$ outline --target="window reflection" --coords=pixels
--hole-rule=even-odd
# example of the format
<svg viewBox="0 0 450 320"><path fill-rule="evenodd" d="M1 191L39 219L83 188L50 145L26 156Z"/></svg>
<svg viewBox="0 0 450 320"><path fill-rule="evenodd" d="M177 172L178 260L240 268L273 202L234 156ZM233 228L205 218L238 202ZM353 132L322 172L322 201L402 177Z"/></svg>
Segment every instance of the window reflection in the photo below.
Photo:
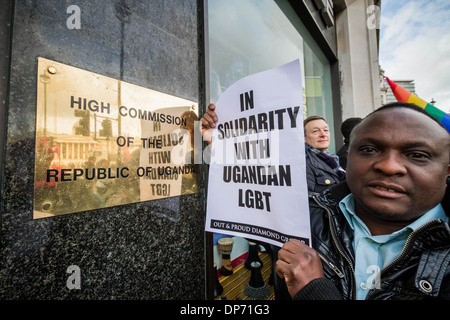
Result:
<svg viewBox="0 0 450 320"><path fill-rule="evenodd" d="M274 68L299 58L301 64L305 117L313 114L325 116L333 130L333 120L330 67L329 63L303 24L290 6L287 1L259 0L211 0L208 4L210 79L210 92L211 102L216 101L222 92L236 81L248 75ZM334 151L334 139L329 150Z"/></svg>
<svg viewBox="0 0 450 320"><path fill-rule="evenodd" d="M228 87L238 80L246 76L283 65L294 60L299 59L301 65L304 118L310 115L322 115L327 119L330 126L330 130L334 131L332 105L330 64L294 11L287 0L209 0L208 5L210 80L210 96L211 102L215 102ZM233 279L245 271L244 262L248 259L250 245L248 240L240 237L233 237L233 246L230 254L234 271L231 276L221 274L223 250L219 249L219 239L229 239L227 235L215 233L213 239L214 262L208 262L216 266L216 273L224 287L233 287L233 292L225 290L221 295L227 295L227 299L245 298L244 288L239 289L235 283L246 283L241 281ZM257 247L258 254L264 262L265 269L262 273L264 280L270 284L270 266L272 253L270 248L261 243ZM332 138L329 150L334 152L334 136ZM273 287L271 289L268 299L273 298Z"/></svg>

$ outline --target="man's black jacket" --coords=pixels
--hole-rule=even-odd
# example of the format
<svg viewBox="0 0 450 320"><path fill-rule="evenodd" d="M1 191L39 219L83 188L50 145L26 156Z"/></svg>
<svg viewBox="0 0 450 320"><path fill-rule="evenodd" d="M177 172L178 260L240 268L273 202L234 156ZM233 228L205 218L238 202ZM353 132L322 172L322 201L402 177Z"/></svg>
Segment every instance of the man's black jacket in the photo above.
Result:
<svg viewBox="0 0 450 320"><path fill-rule="evenodd" d="M338 183L342 181L337 172L330 167L314 153L308 150L308 146L305 142L305 151L306 167L307 181L308 191L311 192L320 193L331 186Z"/></svg>
<svg viewBox="0 0 450 320"><path fill-rule="evenodd" d="M366 299L375 300L398 299L408 300L415 299L441 299L450 300L450 230L448 225L440 220L433 220L412 233L408 238L400 255L390 264L381 270L380 278L381 282L378 288L369 290ZM344 197L350 193L347 184L343 182L330 188L323 193L312 198L310 205L312 240L312 247L322 256L324 272L326 279L315 279L296 294L295 299L356 299L356 286L354 274L354 255L352 243L353 232L339 208L338 204ZM442 205L448 217L450 214L450 179L447 177L447 189Z"/></svg>

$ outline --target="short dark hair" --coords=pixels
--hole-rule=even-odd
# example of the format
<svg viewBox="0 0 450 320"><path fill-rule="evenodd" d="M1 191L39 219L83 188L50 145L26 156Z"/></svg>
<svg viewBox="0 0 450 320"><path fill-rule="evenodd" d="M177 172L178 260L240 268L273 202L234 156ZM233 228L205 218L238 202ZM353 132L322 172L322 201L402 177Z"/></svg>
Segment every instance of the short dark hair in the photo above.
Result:
<svg viewBox="0 0 450 320"><path fill-rule="evenodd" d="M400 107L411 109L419 112L425 115L434 121L448 133L450 134L450 133L443 124L434 117L424 109L420 107L415 104L402 102L393 102L384 105L374 111L368 115L367 114L366 118L375 113L386 109Z"/></svg>
<svg viewBox="0 0 450 320"><path fill-rule="evenodd" d="M341 125L341 132L343 135L344 139L344 143L347 144L349 143L350 134L354 127L362 121L362 118L358 117L353 117L345 120Z"/></svg>

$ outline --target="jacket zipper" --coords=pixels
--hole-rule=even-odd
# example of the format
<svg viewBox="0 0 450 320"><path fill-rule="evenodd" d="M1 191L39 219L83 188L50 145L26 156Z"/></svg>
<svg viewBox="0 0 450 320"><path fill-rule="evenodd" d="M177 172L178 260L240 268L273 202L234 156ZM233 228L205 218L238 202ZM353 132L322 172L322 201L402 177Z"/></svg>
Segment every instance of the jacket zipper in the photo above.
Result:
<svg viewBox="0 0 450 320"><path fill-rule="evenodd" d="M390 263L381 270L379 279L381 280L384 273L391 268L403 258L409 250L413 238L415 238L419 233L428 228L432 225L437 224L442 222L442 220L440 219L434 219L429 221L411 233L407 238L400 254ZM375 290L376 289L371 289L366 296L366 300L368 299L370 295L372 295Z"/></svg>
<svg viewBox="0 0 450 320"><path fill-rule="evenodd" d="M335 228L334 223L332 220L331 213L329 209L320 203L316 196L313 196L314 201L323 209L328 213L328 218L329 218L331 234L334 242L339 252L344 258L347 262L352 272L353 278L353 284L352 299L356 301L356 281L355 272L352 264L350 260L341 248L340 244L338 243L337 236L336 236L334 228ZM343 278L343 273L333 265L333 267L339 271L338 277L339 275L339 278L341 274ZM324 257L320 255L319 253L319 256ZM330 266L329 262L328 263Z"/></svg>
<svg viewBox="0 0 450 320"><path fill-rule="evenodd" d="M340 271L338 267L337 267L327 259L320 253L318 252L319 257L337 274L340 279L344 278L344 274Z"/></svg>

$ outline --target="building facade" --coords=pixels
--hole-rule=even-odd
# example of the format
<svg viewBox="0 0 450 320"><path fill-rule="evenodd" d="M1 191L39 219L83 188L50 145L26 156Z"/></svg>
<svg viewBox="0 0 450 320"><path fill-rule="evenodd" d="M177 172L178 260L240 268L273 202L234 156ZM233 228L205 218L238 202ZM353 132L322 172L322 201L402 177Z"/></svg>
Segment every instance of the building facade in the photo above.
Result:
<svg viewBox="0 0 450 320"><path fill-rule="evenodd" d="M214 245L212 235L204 233L207 180L205 166L196 162L198 166L171 177L172 181L154 181L144 172L159 161L170 164L176 172L175 159L165 162L166 151L182 145L194 153L181 133L174 137L172 133L179 128L189 131L189 121L199 120L209 102L214 102L227 87L242 77L299 59L302 71L304 116L319 114L326 118L332 130L332 152L343 144L339 126L345 118L365 115L380 105L378 54L378 37L379 1L332 0L247 0L243 1L201 0L164 1L160 0L41 1L7 0L0 14L1 83L0 143L2 147L0 238L0 299L214 299ZM116 190L107 194L100 194L105 182L116 183ZM82 111L82 100L78 100L79 113L69 104L79 97L86 98ZM101 101L112 107L103 113L95 108ZM98 162L91 167L89 163L91 157ZM153 193L154 197L144 197L145 192ZM133 172L138 175L135 180L130 180ZM104 157L107 164L98 164ZM86 114L88 123L81 121Z"/></svg>
<svg viewBox="0 0 450 320"><path fill-rule="evenodd" d="M382 93L382 100L383 104L391 103L393 102L397 102L397 101L391 89L388 84L385 84L384 87L381 87ZM415 89L415 85L414 80L399 80L393 79L392 81L401 86L410 92L417 95Z"/></svg>

